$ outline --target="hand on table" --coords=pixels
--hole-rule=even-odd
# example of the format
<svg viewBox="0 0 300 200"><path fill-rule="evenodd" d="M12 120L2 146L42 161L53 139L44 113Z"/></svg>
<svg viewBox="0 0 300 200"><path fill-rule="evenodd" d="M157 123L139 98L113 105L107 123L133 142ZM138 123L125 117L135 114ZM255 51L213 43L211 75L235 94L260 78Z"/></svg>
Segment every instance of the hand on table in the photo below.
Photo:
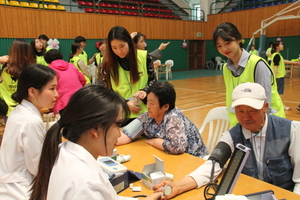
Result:
<svg viewBox="0 0 300 200"><path fill-rule="evenodd" d="M169 199L179 194L179 191L174 182L169 180L162 180L160 183L154 186L153 185L153 190L157 192L161 192L163 188L167 185L170 185L172 187L172 191L171 195L167 196L162 196L161 200L162 199Z"/></svg>

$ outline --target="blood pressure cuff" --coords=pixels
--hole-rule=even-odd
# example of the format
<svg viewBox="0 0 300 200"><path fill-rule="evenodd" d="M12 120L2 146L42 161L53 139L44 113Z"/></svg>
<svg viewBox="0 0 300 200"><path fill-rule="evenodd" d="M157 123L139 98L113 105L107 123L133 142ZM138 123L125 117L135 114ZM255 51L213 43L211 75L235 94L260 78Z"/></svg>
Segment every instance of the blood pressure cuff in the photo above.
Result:
<svg viewBox="0 0 300 200"><path fill-rule="evenodd" d="M219 142L210 155L211 156L207 159L209 160L213 160L219 163L221 168L225 165L227 161L230 157L232 153L231 150L230 146L227 143L223 142Z"/></svg>
<svg viewBox="0 0 300 200"><path fill-rule="evenodd" d="M134 119L134 120L124 127L123 128L122 132L130 138L132 142L134 140L143 134L143 129L142 122L138 119Z"/></svg>

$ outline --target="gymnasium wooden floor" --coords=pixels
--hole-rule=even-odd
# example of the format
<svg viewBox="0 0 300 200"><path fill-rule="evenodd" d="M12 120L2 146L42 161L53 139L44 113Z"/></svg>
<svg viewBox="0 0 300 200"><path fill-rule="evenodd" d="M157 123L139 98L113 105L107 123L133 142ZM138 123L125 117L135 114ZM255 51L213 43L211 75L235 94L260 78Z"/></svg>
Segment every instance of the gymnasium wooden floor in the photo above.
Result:
<svg viewBox="0 0 300 200"><path fill-rule="evenodd" d="M214 76L202 77L197 78L177 80L169 80L169 82L173 84L176 90L177 97L176 101L176 105L198 128L200 128L205 117L209 110L215 107L221 106L225 106L225 87L222 75L218 75ZM293 74L293 78L285 77L285 86L284 103L292 109L289 111L285 111L288 119L300 121L300 112L296 108L300 102L300 69L294 69ZM173 77L180 72L173 72ZM201 70L197 70L197 72L201 72Z"/></svg>

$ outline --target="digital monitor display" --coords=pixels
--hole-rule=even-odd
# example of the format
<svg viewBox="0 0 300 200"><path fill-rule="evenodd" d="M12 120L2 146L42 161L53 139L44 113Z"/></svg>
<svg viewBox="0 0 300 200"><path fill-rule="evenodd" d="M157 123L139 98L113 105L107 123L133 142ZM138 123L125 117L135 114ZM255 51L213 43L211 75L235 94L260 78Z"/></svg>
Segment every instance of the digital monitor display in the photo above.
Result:
<svg viewBox="0 0 300 200"><path fill-rule="evenodd" d="M221 180L220 184L216 193L216 196L221 195L230 194L237 180L239 175L242 170L250 152L250 149L244 146L239 144L237 146L239 145L239 148L235 148L235 150L231 158L227 168Z"/></svg>
<svg viewBox="0 0 300 200"><path fill-rule="evenodd" d="M117 164L116 163L110 160L104 160L106 161L102 161L109 166L113 166Z"/></svg>

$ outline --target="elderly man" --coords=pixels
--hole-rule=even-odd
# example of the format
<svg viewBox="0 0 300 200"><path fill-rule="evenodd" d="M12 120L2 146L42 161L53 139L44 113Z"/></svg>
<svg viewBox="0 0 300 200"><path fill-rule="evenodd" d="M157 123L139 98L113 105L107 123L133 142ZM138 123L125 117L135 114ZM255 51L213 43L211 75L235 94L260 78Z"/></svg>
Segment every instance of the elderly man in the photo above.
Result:
<svg viewBox="0 0 300 200"><path fill-rule="evenodd" d="M232 93L232 108L234 108L236 116L239 122L236 126L223 134L217 146L221 143L229 146L232 153L237 143L240 143L252 149L252 150L242 171L245 174L294 192L300 194L300 134L296 124L299 126L300 122L293 121L272 115L266 114L268 108L264 88L260 85L256 83L244 83L237 86ZM164 181L154 187L154 191L167 184L171 185L173 189L172 195L167 197L170 198L189 190L200 187L210 182L210 175L213 161L212 154L207 161L193 172L184 178L176 182ZM214 178L216 178L221 172L224 164L228 158L226 158L221 162L215 164Z"/></svg>

